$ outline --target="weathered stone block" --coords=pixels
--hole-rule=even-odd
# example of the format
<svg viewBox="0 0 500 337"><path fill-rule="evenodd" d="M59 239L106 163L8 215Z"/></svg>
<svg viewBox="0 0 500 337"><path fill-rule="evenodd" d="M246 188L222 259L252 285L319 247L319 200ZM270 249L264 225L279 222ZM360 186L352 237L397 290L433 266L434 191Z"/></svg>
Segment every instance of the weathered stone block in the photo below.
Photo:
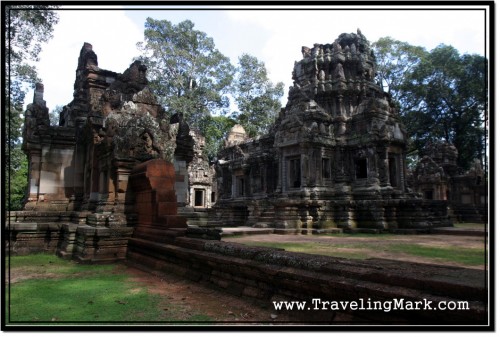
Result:
<svg viewBox="0 0 500 337"><path fill-rule="evenodd" d="M176 201L174 202L158 202L157 205L157 214L160 215L177 215L177 203Z"/></svg>

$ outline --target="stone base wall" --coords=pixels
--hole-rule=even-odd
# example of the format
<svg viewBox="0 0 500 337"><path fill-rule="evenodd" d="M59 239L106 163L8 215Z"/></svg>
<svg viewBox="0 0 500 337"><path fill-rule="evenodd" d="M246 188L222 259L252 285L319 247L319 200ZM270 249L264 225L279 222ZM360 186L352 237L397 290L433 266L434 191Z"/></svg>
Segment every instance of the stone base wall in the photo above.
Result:
<svg viewBox="0 0 500 337"><path fill-rule="evenodd" d="M7 220L4 225L6 237L4 238L6 246L6 251L13 255L22 255L45 252L55 254L62 241L62 227L64 222L70 222L74 216L73 212L57 212L19 211L9 212Z"/></svg>
<svg viewBox="0 0 500 337"><path fill-rule="evenodd" d="M453 226L446 201L415 199L374 199L370 200L320 199L299 200L295 199L281 198L272 200L265 199L248 202L231 200L220 201L209 213L210 219L207 226L221 227L247 226L302 230L307 231L337 228L347 231L351 230L366 229L378 231L419 230L427 230L431 228Z"/></svg>
<svg viewBox="0 0 500 337"><path fill-rule="evenodd" d="M6 251L13 255L24 255L36 253L55 253L61 241L61 224L55 223L16 223L7 225L6 230L7 237L5 239L6 247Z"/></svg>
<svg viewBox="0 0 500 337"><path fill-rule="evenodd" d="M456 203L452 203L451 207L453 214L454 219L458 222L487 223L488 221L488 204L478 205L464 204Z"/></svg>
<svg viewBox="0 0 500 337"><path fill-rule="evenodd" d="M178 237L167 243L136 238L131 239L127 263L153 273L174 273L191 280L205 283L234 295L248 297L265 306L272 308L272 300L305 301L313 309L312 298L319 298L326 301L377 301L392 301L402 299L406 301L422 301L426 299L435 303L442 301L469 301L470 311L398 310L385 313L381 310L370 311L366 310L326 311L304 310L296 313L304 323L342 323L342 317L350 316L353 322L405 323L418 324L480 324L486 322L487 314L484 300L487 296L484 271L387 260L371 259L362 261L288 252L278 249L246 246L240 244L183 237Z"/></svg>

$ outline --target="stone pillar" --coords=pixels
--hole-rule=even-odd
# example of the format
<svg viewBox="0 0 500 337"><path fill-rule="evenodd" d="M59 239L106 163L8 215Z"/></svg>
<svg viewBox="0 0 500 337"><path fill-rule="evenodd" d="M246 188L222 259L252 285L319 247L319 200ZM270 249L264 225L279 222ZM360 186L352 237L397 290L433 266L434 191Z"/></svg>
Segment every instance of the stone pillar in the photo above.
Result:
<svg viewBox="0 0 500 337"><path fill-rule="evenodd" d="M154 159L136 166L132 171L129 178L132 191L135 197L135 209L137 216L139 227L176 228L187 228L186 219L177 215L177 200L175 190L175 170L173 165L161 159Z"/></svg>
<svg viewBox="0 0 500 337"><path fill-rule="evenodd" d="M283 186L287 186L285 184L284 178L285 168L286 166L284 162L284 157L282 151L278 150L278 171L276 192L280 194L283 190Z"/></svg>

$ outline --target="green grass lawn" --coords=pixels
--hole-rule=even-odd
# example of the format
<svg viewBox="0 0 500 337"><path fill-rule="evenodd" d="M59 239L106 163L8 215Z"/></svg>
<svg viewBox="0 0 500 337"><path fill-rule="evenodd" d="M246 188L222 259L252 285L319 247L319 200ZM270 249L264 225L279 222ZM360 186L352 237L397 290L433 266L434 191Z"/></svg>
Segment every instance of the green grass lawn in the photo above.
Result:
<svg viewBox="0 0 500 337"><path fill-rule="evenodd" d="M24 275L31 274L30 279L19 280L6 286L6 324L13 323L23 324L44 323L56 324L61 323L74 323L149 322L180 322L179 308L159 297L149 293L145 288L130 279L121 265L80 265L73 262L60 259L52 255L39 254L26 256L16 256L10 258L10 270L12 275L21 270ZM210 321L211 318L199 313L193 313L186 322L195 321Z"/></svg>
<svg viewBox="0 0 500 337"><path fill-rule="evenodd" d="M455 222L454 227L458 228L469 229L484 229L486 226L486 224L482 223L456 223Z"/></svg>
<svg viewBox="0 0 500 337"><path fill-rule="evenodd" d="M485 264L485 250L481 248L446 247L432 247L416 244L390 244L388 247L389 250L395 252L402 252L406 254L434 259L444 261L455 262L469 266L477 266Z"/></svg>
<svg viewBox="0 0 500 337"><path fill-rule="evenodd" d="M356 243L340 243L330 244L322 242L281 242L277 241L273 242L239 242L249 245L279 248L284 249L288 251L347 258L364 259L372 257L371 253L375 251L382 250L396 254L403 254L431 259L436 262L453 262L469 266L479 266L485 264L485 247L473 248L446 246L436 247L421 244L403 243L396 241L402 236L391 234L330 234L329 236L356 238L376 238L378 243L361 241Z"/></svg>

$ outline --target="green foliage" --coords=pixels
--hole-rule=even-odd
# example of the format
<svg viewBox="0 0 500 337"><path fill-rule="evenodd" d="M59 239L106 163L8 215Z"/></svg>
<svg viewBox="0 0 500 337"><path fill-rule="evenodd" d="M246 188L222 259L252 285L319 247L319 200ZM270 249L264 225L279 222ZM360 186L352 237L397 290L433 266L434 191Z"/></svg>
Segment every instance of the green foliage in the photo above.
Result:
<svg viewBox="0 0 500 337"><path fill-rule="evenodd" d="M233 113L233 117L242 125L250 137L265 134L276 118L281 107L280 99L283 95L284 83L280 82L275 85L268 79L267 71L264 63L260 61L255 57L248 54L243 54L239 59L239 64L235 81L235 91L236 101L239 111Z"/></svg>
<svg viewBox="0 0 500 337"><path fill-rule="evenodd" d="M206 143L205 151L210 161L214 159L219 151L222 147L230 129L236 124L236 121L228 117L224 116L206 116L203 120L201 124L201 132L205 135Z"/></svg>
<svg viewBox="0 0 500 337"><path fill-rule="evenodd" d="M22 270L39 275L44 276L48 274L61 274L61 276L66 276L72 273L72 277L80 277L76 274L89 273L94 276L99 275L103 275L109 273L116 267L112 265L94 265L78 264L72 261L65 260L57 257L57 256L44 253L39 253L35 254L16 256L12 256L6 259L7 264L7 268L22 268Z"/></svg>
<svg viewBox="0 0 500 337"><path fill-rule="evenodd" d="M5 161L8 165L5 171L6 175L6 182L5 186L6 196L6 209L11 210L21 210L24 205L24 200L26 193L27 186L28 166L27 158L21 148L21 132L22 128L21 109L21 104L12 104L6 106L6 110L11 113L6 114L7 138L7 144L5 156Z"/></svg>
<svg viewBox="0 0 500 337"><path fill-rule="evenodd" d="M12 6L7 6L5 12L6 17L5 20L6 26L5 33L6 45L5 43L6 77L6 88L11 96L9 96L14 103L19 103L25 96L18 96L23 92L20 89L23 83L33 84L40 80L37 75L36 67L31 62L39 62L39 55L42 48L42 44L47 42L52 36L54 26L58 21L58 16L53 9L57 8L57 6L38 5L16 5Z"/></svg>
<svg viewBox="0 0 500 337"><path fill-rule="evenodd" d="M376 81L382 84L386 92L388 92L404 112L415 108L414 104L418 103L412 99L411 93L401 90L404 84L405 79L412 74L425 56L426 52L424 48L411 45L405 42L395 40L390 37L383 37L372 44L377 63L377 68Z"/></svg>
<svg viewBox="0 0 500 337"><path fill-rule="evenodd" d="M10 210L21 210L24 205L28 182L27 180L28 174L28 161L26 156L22 151L20 145L16 145L11 149L7 155L9 159L10 163L6 172L6 180L7 182L6 187L7 193L6 204L6 208Z"/></svg>
<svg viewBox="0 0 500 337"><path fill-rule="evenodd" d="M62 111L64 107L65 106L59 105L58 105L53 109L49 113L50 124L53 126L58 126L59 124L60 114Z"/></svg>
<svg viewBox="0 0 500 337"><path fill-rule="evenodd" d="M151 88L160 99L162 104L171 115L178 113L182 114L190 126L195 129L199 129L199 122L212 113L224 113L229 106L229 100L230 86L233 78L234 68L231 64L229 59L216 49L213 39L209 37L203 32L194 29L194 23L188 20L175 25L166 20L156 20L148 18L145 24L145 42L138 43L138 47L143 53L140 59L148 66L148 72Z"/></svg>
<svg viewBox="0 0 500 337"><path fill-rule="evenodd" d="M38 61L42 46L52 37L53 27L58 21L58 15L53 11L58 6L36 5L15 5L5 7L5 45L4 54L6 62L5 82L6 140L7 145L4 162L7 164L5 189L7 209L18 210L22 208L27 184L27 172L28 166L26 157L21 150L22 122L21 116L26 92L24 88L26 84L33 86L39 80L34 63Z"/></svg>
<svg viewBox="0 0 500 337"><path fill-rule="evenodd" d="M451 142L458 150L457 165L465 171L476 158L485 160L486 138L487 83L486 78L487 62L484 56L461 54L451 46L441 45L428 52L422 48L389 38L383 38L373 44L378 63L378 77L390 94L396 99L410 139L410 147L409 152L422 150L427 144L439 141Z"/></svg>
<svg viewBox="0 0 500 337"><path fill-rule="evenodd" d="M206 139L206 152L212 159L220 149L229 129L236 123L240 123L251 137L263 134L274 120L280 108L280 98L283 94L284 83L273 84L268 78L265 65L256 58L247 54L242 55L239 59L239 66L235 68L230 62L230 60L216 49L214 41L203 32L194 29L194 23L188 20L175 25L166 20L156 20L148 18L145 24L145 41L137 44L143 55L139 59L148 66L148 77L152 89L170 115L181 113L192 129L198 129ZM239 111L232 112L232 118L223 117L229 113L230 97L234 98Z"/></svg>

